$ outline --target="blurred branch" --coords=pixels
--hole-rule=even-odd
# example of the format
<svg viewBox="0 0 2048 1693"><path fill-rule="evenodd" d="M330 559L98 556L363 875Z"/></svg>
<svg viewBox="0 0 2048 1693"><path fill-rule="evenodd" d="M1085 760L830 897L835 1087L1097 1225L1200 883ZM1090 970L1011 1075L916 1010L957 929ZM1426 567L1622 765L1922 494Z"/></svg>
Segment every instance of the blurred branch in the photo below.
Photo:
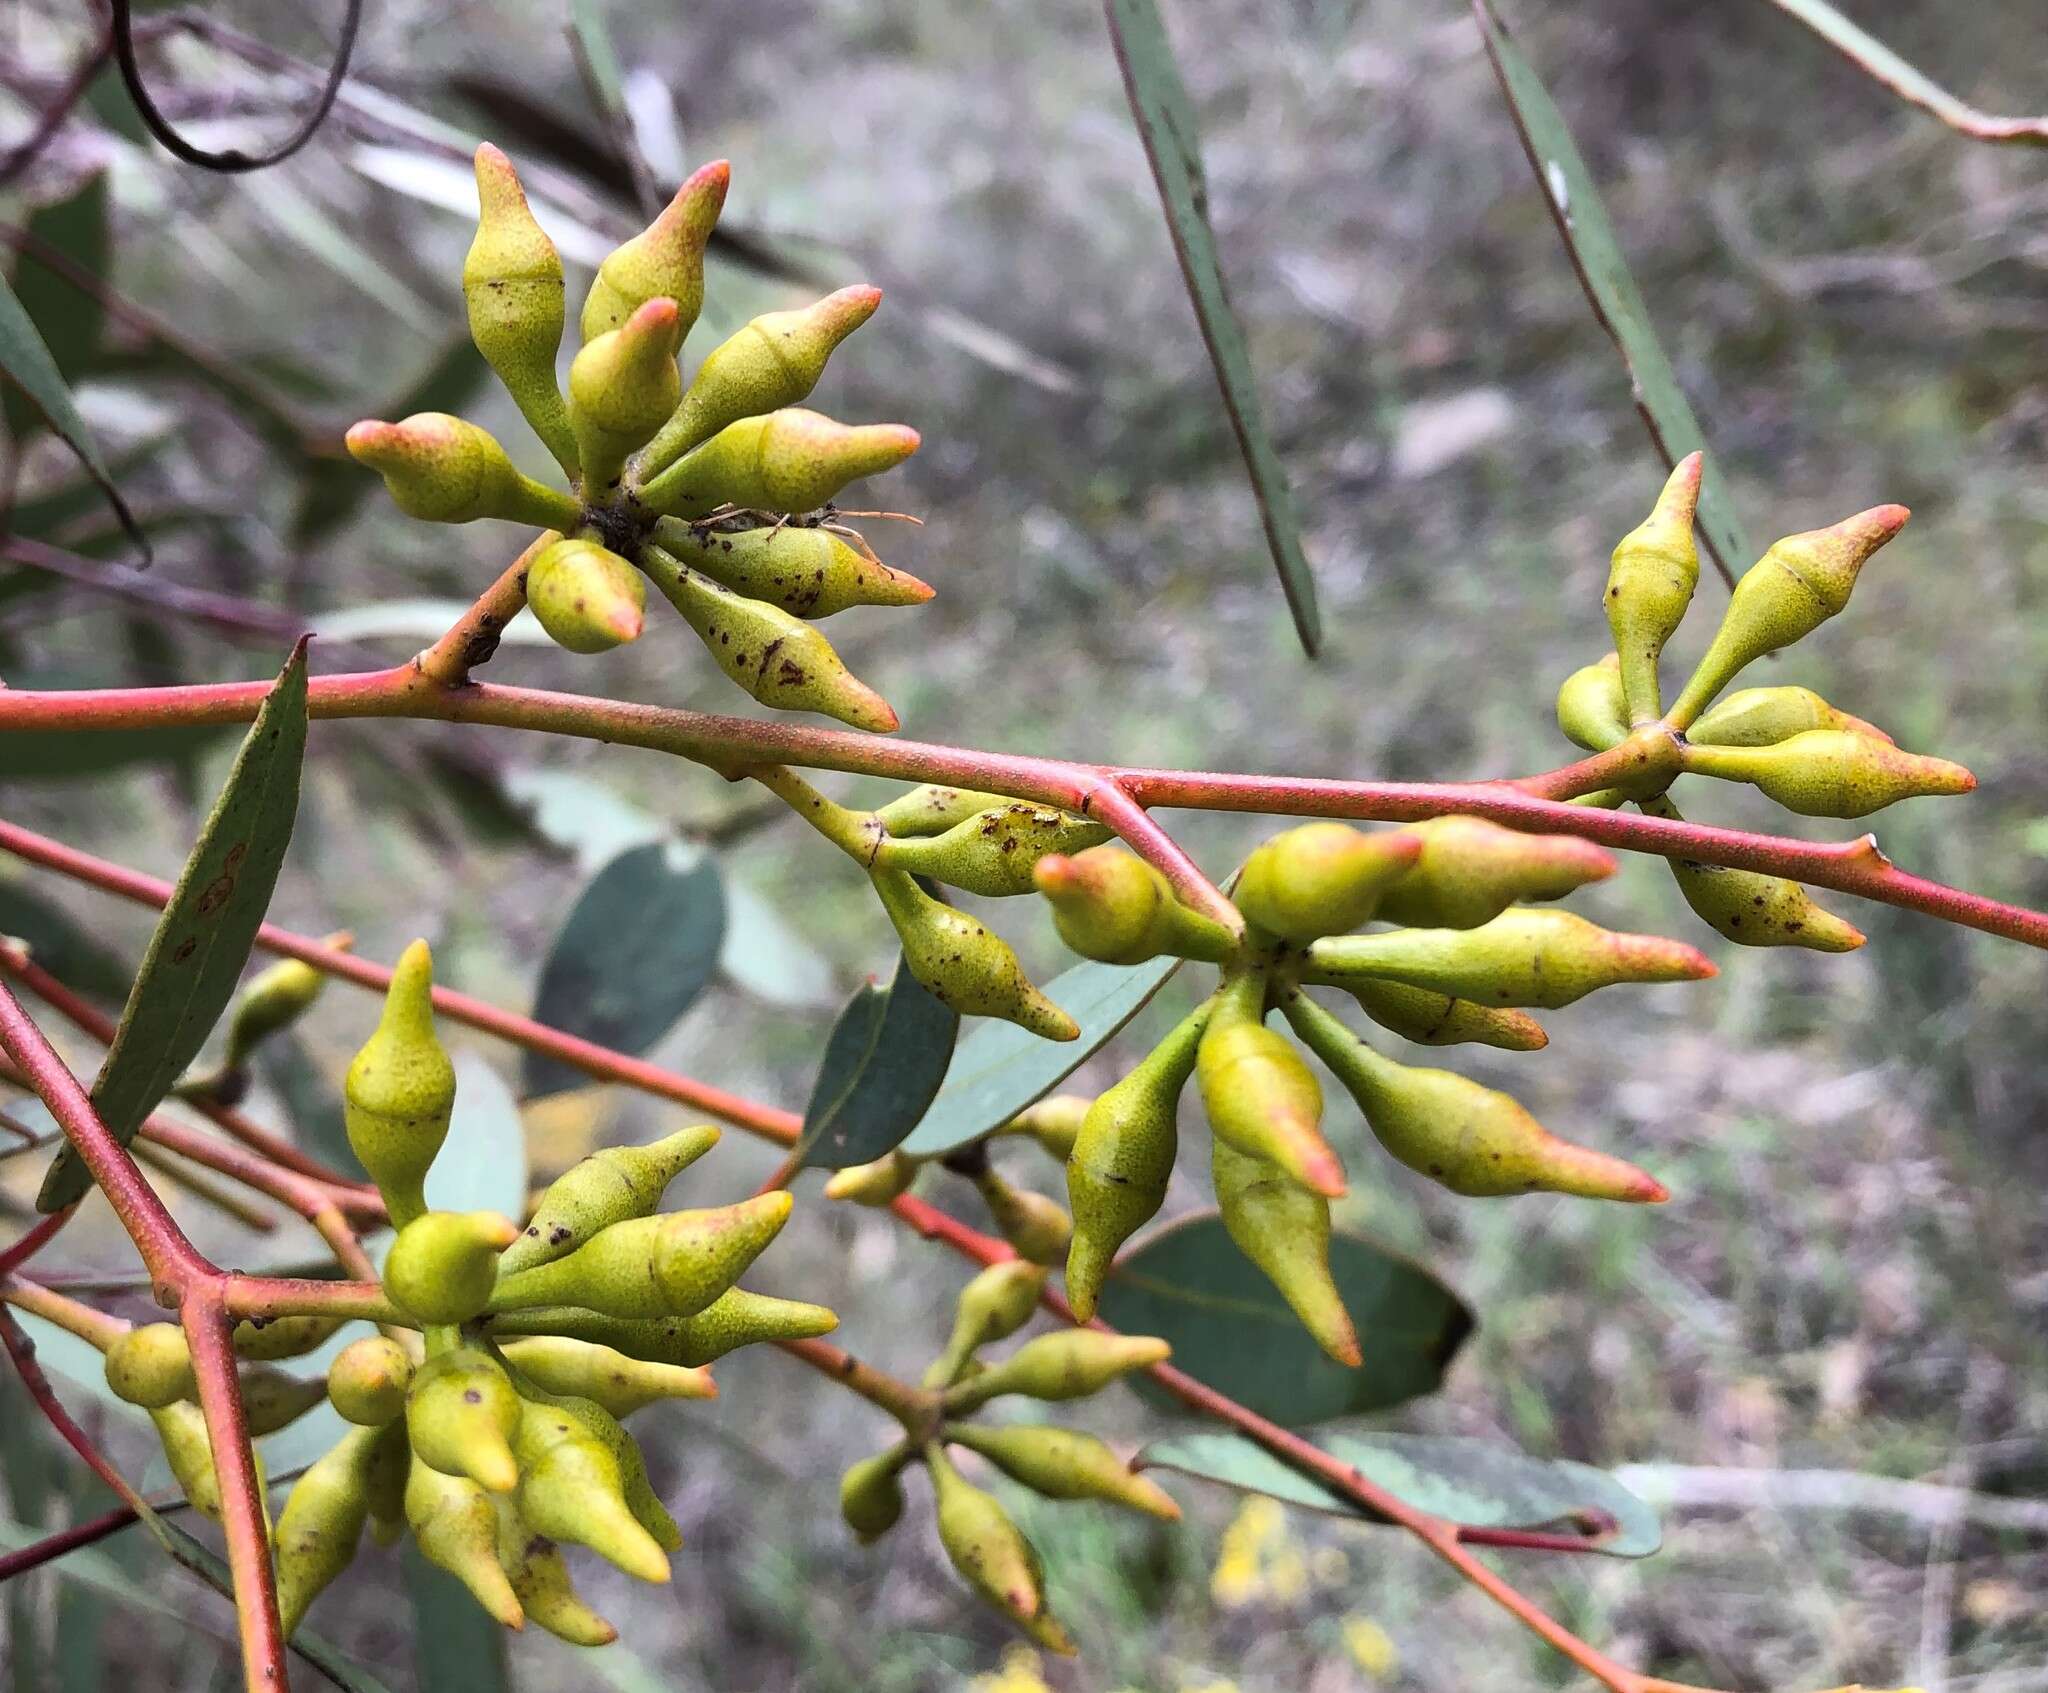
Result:
<svg viewBox="0 0 2048 1693"><path fill-rule="evenodd" d="M39 113L30 133L13 149L0 159L0 187L4 187L38 158L92 84L112 55L113 43L111 30L103 30L92 49L82 56L70 75Z"/></svg>
<svg viewBox="0 0 2048 1693"><path fill-rule="evenodd" d="M1957 1520L2000 1531L2048 1535L2048 1500L2008 1498L1948 1485L1827 1470L1745 1469L1651 1463L1620 1466L1612 1472L1618 1482L1655 1504L1696 1509L1724 1508L1882 1514L1903 1517L1931 1530Z"/></svg>

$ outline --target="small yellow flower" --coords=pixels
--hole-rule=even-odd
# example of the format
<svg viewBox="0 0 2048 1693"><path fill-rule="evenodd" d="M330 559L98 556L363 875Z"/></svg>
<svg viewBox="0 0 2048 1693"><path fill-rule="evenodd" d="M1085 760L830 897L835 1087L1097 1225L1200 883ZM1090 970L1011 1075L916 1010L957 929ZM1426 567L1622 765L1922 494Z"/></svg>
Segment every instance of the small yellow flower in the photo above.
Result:
<svg viewBox="0 0 2048 1693"><path fill-rule="evenodd" d="M1354 1662L1365 1675L1376 1680L1390 1677L1398 1669L1399 1655L1393 1641L1382 1627L1367 1617L1356 1615L1343 1620L1342 1634L1345 1645Z"/></svg>
<svg viewBox="0 0 2048 1693"><path fill-rule="evenodd" d="M1050 1685L1044 1678L1042 1660L1038 1652L1026 1646L1014 1645L1005 1651L999 1669L976 1677L971 1684L972 1693L1053 1693Z"/></svg>

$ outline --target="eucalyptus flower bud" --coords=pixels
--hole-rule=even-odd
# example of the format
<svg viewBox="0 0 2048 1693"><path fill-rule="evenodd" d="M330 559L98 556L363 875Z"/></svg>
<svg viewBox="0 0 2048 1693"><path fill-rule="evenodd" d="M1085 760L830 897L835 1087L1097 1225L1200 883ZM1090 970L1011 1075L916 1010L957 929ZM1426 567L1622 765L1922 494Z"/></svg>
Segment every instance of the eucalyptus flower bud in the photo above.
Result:
<svg viewBox="0 0 2048 1693"><path fill-rule="evenodd" d="M654 538L682 564L749 599L762 601L806 620L817 620L860 605L899 607L924 603L934 597L933 587L911 574L885 565L861 540L824 526L793 523L756 523L750 527L729 527L734 520L695 525L665 517L657 522Z"/></svg>
<svg viewBox="0 0 2048 1693"><path fill-rule="evenodd" d="M528 567L526 589L528 605L545 631L559 645L572 652L592 655L636 640L644 629L645 578L628 560L587 538L566 538L547 545Z"/></svg>
<svg viewBox="0 0 2048 1693"><path fill-rule="evenodd" d="M615 1418L622 1418L657 1401L714 1398L718 1392L707 1370L637 1359L605 1345L554 1335L541 1335L507 1341L502 1355L517 1373L550 1394L591 1400Z"/></svg>
<svg viewBox="0 0 2048 1693"><path fill-rule="evenodd" d="M573 361L569 377L569 410L579 447L585 498L607 495L619 486L625 457L646 443L675 410L682 392L676 359L684 331L674 299L659 296L643 303L619 326L588 341Z"/></svg>
<svg viewBox="0 0 2048 1693"><path fill-rule="evenodd" d="M1049 1198L1010 1183L996 1170L987 1166L974 1179L998 1233L1023 1258L1042 1264L1054 1264L1065 1255L1073 1225L1065 1209Z"/></svg>
<svg viewBox="0 0 2048 1693"><path fill-rule="evenodd" d="M509 1493L520 1479L512 1442L519 1425L522 1400L506 1373L489 1353L477 1346L458 1343L428 1358L415 1374L407 1394L406 1429L416 1458L447 1475L467 1478L491 1493Z"/></svg>
<svg viewBox="0 0 2048 1693"><path fill-rule="evenodd" d="M661 515L697 519L728 505L745 510L798 514L821 509L852 482L895 468L917 451L921 440L916 430L897 424L848 426L809 410L791 407L730 424L645 483L639 497L645 508Z"/></svg>
<svg viewBox="0 0 2048 1693"><path fill-rule="evenodd" d="M969 1411L1000 1395L1016 1394L1047 1401L1061 1401L1092 1396L1126 1373L1166 1361L1172 1352L1169 1343L1156 1337L1132 1336L1075 1328L1032 1338L1009 1357L958 1383L944 1395L948 1412Z"/></svg>
<svg viewBox="0 0 2048 1693"><path fill-rule="evenodd" d="M489 1302L498 1274L499 1254L520 1235L516 1224L496 1212L480 1211L463 1213L431 1211L402 1227L390 1250L382 1277L386 1292L406 1313L428 1324L461 1324L481 1314Z"/></svg>
<svg viewBox="0 0 2048 1693"><path fill-rule="evenodd" d="M1890 744L1839 730L1812 730L1769 745L1753 747L1689 747L1685 756L1685 769L1724 779L1751 783L1776 802L1802 815L1858 819L1906 798L1956 795L1974 790L1976 778L1963 766L1944 759L1909 754Z"/></svg>
<svg viewBox="0 0 2048 1693"><path fill-rule="evenodd" d="M1508 1051L1535 1051L1547 1045L1549 1039L1539 1023L1520 1010L1488 1006L1398 982L1362 976L1346 980L1344 988L1373 1022L1417 1044L1436 1046L1476 1043Z"/></svg>
<svg viewBox="0 0 2048 1693"><path fill-rule="evenodd" d="M1671 474L1650 517L1615 547L1605 595L1607 616L1619 657L1620 675L1632 723L1652 722L1661 714L1657 664L1665 643L1678 627L1696 589L1699 567L1693 532L1704 457L1696 451L1680 461Z"/></svg>
<svg viewBox="0 0 2048 1693"><path fill-rule="evenodd" d="M1696 914L1727 939L1748 947L1797 946L1821 952L1840 953L1860 947L1866 938L1854 926L1813 901L1801 885L1788 879L1687 860L1671 859L1668 865L1683 897ZM1640 803L1647 814L1683 821L1675 806L1667 799Z"/></svg>
<svg viewBox="0 0 2048 1693"><path fill-rule="evenodd" d="M522 1517L544 1536L588 1547L628 1574L656 1584L670 1580L667 1554L629 1507L617 1461L605 1443L564 1406L524 1401L517 1434L520 1477L517 1505Z"/></svg>
<svg viewBox="0 0 2048 1693"><path fill-rule="evenodd" d="M324 1380L299 1376L283 1371L260 1366L240 1372L238 1383L249 1434L257 1438L281 1431L327 1399Z"/></svg>
<svg viewBox="0 0 2048 1693"><path fill-rule="evenodd" d="M497 1558L527 1619L570 1644L591 1647L608 1645L617 1639L617 1629L578 1597L559 1549L551 1539L535 1532L520 1514L515 1500L500 1496L493 1499L497 1520Z"/></svg>
<svg viewBox="0 0 2048 1693"><path fill-rule="evenodd" d="M921 1165L898 1150L893 1150L878 1160L837 1170L826 1182L824 1192L827 1199L884 1208L910 1189Z"/></svg>
<svg viewBox="0 0 2048 1693"><path fill-rule="evenodd" d="M1196 1076L1213 1134L1244 1154L1270 1161L1303 1187L1329 1198L1345 1192L1343 1164L1321 1134L1322 1092L1314 1076L1284 1037L1264 1026L1265 978L1249 973L1227 984L1217 995L1197 1050Z"/></svg>
<svg viewBox="0 0 2048 1693"><path fill-rule="evenodd" d="M1104 1500L1168 1521L1179 1520L1181 1513L1175 1501L1147 1477L1136 1473L1105 1443L1091 1435L1052 1427L1020 1425L993 1427L971 1424L945 1424L943 1439L973 1450L1014 1480L1045 1497L1060 1500Z"/></svg>
<svg viewBox="0 0 2048 1693"><path fill-rule="evenodd" d="M936 784L925 784L907 791L873 813L888 835L895 837L937 835L982 812L1011 803L1007 796Z"/></svg>
<svg viewBox="0 0 2048 1693"><path fill-rule="evenodd" d="M1627 737L1630 731L1627 707L1621 683L1619 657L1611 652L1604 659L1573 672L1560 687L1556 702L1556 719L1561 730L1575 744L1589 751L1605 751Z"/></svg>
<svg viewBox="0 0 2048 1693"><path fill-rule="evenodd" d="M1042 1571L1037 1554L993 1496L965 1481L937 1448L931 1448L926 1460L936 1494L938 1531L943 1548L958 1571L983 1599L1007 1616L1043 1648L1071 1656L1074 1645L1046 1608Z"/></svg>
<svg viewBox="0 0 2048 1693"><path fill-rule="evenodd" d="M326 986L327 976L299 959L284 959L259 972L239 994L227 1037L225 1064L230 1073L244 1069L255 1050L263 1041L296 1023L317 1000Z"/></svg>
<svg viewBox="0 0 2048 1693"><path fill-rule="evenodd" d="M414 1457L404 1491L404 1512L422 1556L458 1579L492 1618L509 1629L523 1626L524 1610L497 1556L498 1519L492 1496L474 1483L442 1472Z"/></svg>
<svg viewBox="0 0 2048 1693"><path fill-rule="evenodd" d="M1053 854L1039 859L1034 870L1035 884L1048 901L1061 940L1073 951L1100 962L1130 965L1168 954L1221 963L1235 953L1237 941L1221 924L1182 905L1161 872L1120 847L1105 844L1074 855Z"/></svg>
<svg viewBox="0 0 2048 1693"><path fill-rule="evenodd" d="M154 1411L196 1395L189 1345L181 1328L172 1322L156 1322L131 1328L107 1347L104 1359L105 1380L117 1399Z"/></svg>
<svg viewBox="0 0 2048 1693"><path fill-rule="evenodd" d="M1516 903L1555 900L1614 873L1615 860L1603 847L1570 836L1525 834L1470 816L1444 816L1406 827L1424 843L1417 859L1382 895L1377 917L1407 927L1459 929L1479 928Z"/></svg>
<svg viewBox="0 0 2048 1693"><path fill-rule="evenodd" d="M668 205L647 228L603 259L581 312L580 329L584 343L620 327L642 304L664 296L676 302L681 339L695 323L703 303L703 255L726 198L730 180L730 163L721 159L701 167L680 186Z"/></svg>
<svg viewBox="0 0 2048 1693"><path fill-rule="evenodd" d="M1072 854L1111 839L1112 831L1099 823L1074 817L1052 807L1013 800L976 814L938 835L884 839L872 861L987 897L1005 897L1033 892L1035 865L1049 854Z"/></svg>
<svg viewBox="0 0 2048 1693"><path fill-rule="evenodd" d="M1356 929L1374 916L1384 890L1415 862L1422 849L1422 838L1405 830L1369 834L1344 823L1324 822L1301 825L1268 839L1249 855L1232 895L1247 919L1276 937L1299 943Z"/></svg>
<svg viewBox="0 0 2048 1693"><path fill-rule="evenodd" d="M575 442L554 372L565 319L563 266L555 247L533 216L513 166L504 153L487 142L476 150L475 169L480 205L479 227L464 264L463 286L472 338L533 428L570 476L578 470Z"/></svg>
<svg viewBox="0 0 2048 1693"><path fill-rule="evenodd" d="M588 1155L553 1182L542 1195L520 1239L505 1250L499 1261L500 1274L508 1277L566 1255L615 1223L652 1215L673 1178L713 1148L722 1136L718 1128L709 1124L691 1126L646 1145L609 1147Z"/></svg>
<svg viewBox="0 0 2048 1693"><path fill-rule="evenodd" d="M350 1343L331 1361L326 1378L327 1394L340 1416L352 1423L375 1429L402 1417L415 1370L411 1358L402 1344L383 1335L370 1335Z"/></svg>
<svg viewBox="0 0 2048 1693"><path fill-rule="evenodd" d="M423 1181L445 1138L452 1113L456 1085L453 1066L434 1031L432 1003L432 959L424 941L415 941L401 954L393 973L378 1028L352 1061L344 1082L345 1127L353 1151L384 1197L394 1226L402 1228L425 1211Z"/></svg>
<svg viewBox="0 0 2048 1693"><path fill-rule="evenodd" d="M1063 1164L1070 1158L1082 1124L1093 1101L1086 1095L1055 1094L1036 1101L993 1132L998 1136L1017 1136L1033 1140L1049 1155Z"/></svg>
<svg viewBox="0 0 2048 1693"><path fill-rule="evenodd" d="M812 1338L832 1332L838 1325L837 1315L822 1306L760 1295L735 1287L725 1292L695 1316L630 1319L605 1316L578 1306L551 1306L507 1311L494 1319L494 1333L560 1335L610 1347L632 1357L688 1367L704 1366L740 1347L765 1341Z"/></svg>
<svg viewBox="0 0 2048 1693"><path fill-rule="evenodd" d="M1031 983L1011 948L973 917L926 894L906 872L876 864L868 873L901 943L904 960L914 977L933 995L963 1015L992 1017L1013 1022L1049 1040L1078 1039L1078 1024Z"/></svg>
<svg viewBox="0 0 2048 1693"><path fill-rule="evenodd" d="M273 1361L305 1355L323 1345L348 1320L340 1316L304 1314L278 1317L240 1319L232 1329L231 1344L237 1357L249 1360Z"/></svg>
<svg viewBox="0 0 2048 1693"><path fill-rule="evenodd" d="M380 473L393 500L407 515L427 521L462 523L495 517L549 530L571 527L579 520L581 509L572 497L542 485L519 472L496 439L480 427L445 413L418 413L395 424L371 419L352 424L345 436L346 450L360 463Z"/></svg>
<svg viewBox="0 0 2048 1693"><path fill-rule="evenodd" d="M889 1532L901 1518L905 1502L899 1474L911 1455L907 1445L854 1463L842 1475L839 1492L841 1515L862 1544L870 1544Z"/></svg>
<svg viewBox="0 0 2048 1693"><path fill-rule="evenodd" d="M173 1476L194 1510L216 1522L223 1519L223 1503L205 1417L199 1406L188 1400L179 1400L149 1411ZM259 1495L264 1490L264 1468L261 1453L256 1453L255 1464Z"/></svg>
<svg viewBox="0 0 2048 1693"><path fill-rule="evenodd" d="M1812 730L1840 730L1889 744L1893 738L1871 723L1835 708L1811 689L1790 685L1738 689L1707 709L1688 730L1688 741L1701 746L1757 747L1775 744Z"/></svg>
<svg viewBox="0 0 2048 1693"><path fill-rule="evenodd" d="M1036 1309L1048 1275L1044 1266L1022 1258L1001 1261L977 1273L958 1297L953 1326L946 1346L926 1372L924 1385L929 1388L947 1386L957 1379L974 1353L981 1347L1006 1338L1028 1323Z"/></svg>
<svg viewBox="0 0 2048 1693"><path fill-rule="evenodd" d="M374 1430L351 1429L301 1476L290 1492L276 1526L275 1562L277 1599L283 1633L288 1639L296 1630L308 1607L353 1561L370 1508L369 1473L378 1436Z"/></svg>
<svg viewBox="0 0 2048 1693"><path fill-rule="evenodd" d="M1355 1369L1363 1361L1357 1335L1329 1267L1331 1227L1328 1199L1303 1188L1265 1160L1244 1156L1219 1137L1212 1142L1212 1177L1222 1220L1231 1240L1279 1291L1321 1349L1336 1362Z"/></svg>

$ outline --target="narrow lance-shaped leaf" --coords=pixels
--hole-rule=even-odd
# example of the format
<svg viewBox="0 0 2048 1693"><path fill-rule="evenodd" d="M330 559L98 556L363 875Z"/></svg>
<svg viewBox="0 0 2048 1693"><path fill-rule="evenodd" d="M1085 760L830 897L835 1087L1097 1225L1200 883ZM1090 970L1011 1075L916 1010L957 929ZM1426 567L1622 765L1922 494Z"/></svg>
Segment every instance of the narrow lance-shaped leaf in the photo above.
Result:
<svg viewBox="0 0 2048 1693"><path fill-rule="evenodd" d="M293 829L307 729L306 643L301 640L263 703L153 934L112 1045L92 1089L93 1103L110 1131L125 1146L195 1057L230 1002L271 898ZM84 1164L67 1145L53 1164L36 1202L43 1212L54 1212L84 1196L92 1183Z"/></svg>
<svg viewBox="0 0 2048 1693"><path fill-rule="evenodd" d="M1648 305L1632 276L1589 169L1554 101L1500 18L1491 0L1473 0L1474 11L1504 96L1544 198L1596 316L1614 342L1629 373L1634 401L1667 468L1705 445L1702 429L1653 326ZM1697 524L1720 575L1732 587L1734 572L1754 556L1732 504L1710 469L1697 505Z"/></svg>
<svg viewBox="0 0 2048 1693"><path fill-rule="evenodd" d="M36 259L37 250L56 251L89 276L104 277L109 269L110 240L106 173L93 173L69 198L38 207L25 223L26 237L11 274L18 302L40 331L62 378L73 383L91 373L104 328L105 308L97 297L76 288ZM9 432L23 436L38 420L36 409L21 390L8 386L0 398Z"/></svg>
<svg viewBox="0 0 2048 1693"><path fill-rule="evenodd" d="M959 1031L960 1015L925 989L900 961L887 989L870 982L857 991L833 1027L813 1088L798 1149L799 1166L838 1169L874 1161L896 1147L918 1123L946 1077Z"/></svg>
<svg viewBox="0 0 2048 1693"><path fill-rule="evenodd" d="M413 1656L418 1693L508 1693L511 1686L505 1630L481 1608L457 1578L425 1559L409 1536L404 1553L404 1579L413 1619Z"/></svg>
<svg viewBox="0 0 2048 1693"><path fill-rule="evenodd" d="M1196 119L1155 0L1106 0L1105 13L1137 129L1157 184L1180 266L1245 464L1267 541L1304 650L1313 657L1322 643L1313 583L1286 475L1263 419L1244 333L1230 303L1210 224Z"/></svg>

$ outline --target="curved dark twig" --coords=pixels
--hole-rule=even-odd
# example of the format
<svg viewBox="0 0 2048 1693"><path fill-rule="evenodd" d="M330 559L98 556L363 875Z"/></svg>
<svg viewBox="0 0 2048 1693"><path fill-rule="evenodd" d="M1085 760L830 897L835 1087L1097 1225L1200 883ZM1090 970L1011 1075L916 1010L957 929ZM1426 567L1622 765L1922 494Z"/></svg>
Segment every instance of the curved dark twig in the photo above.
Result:
<svg viewBox="0 0 2048 1693"><path fill-rule="evenodd" d="M323 124L336 102L353 53L361 22L362 0L346 0L335 55L312 111L284 141L268 152L252 156L232 147L215 153L196 146L178 132L149 95L137 56L131 0L111 0L111 20L114 55L126 90L147 130L172 155L186 163L217 173L234 174L260 170L284 161L303 148Z"/></svg>

